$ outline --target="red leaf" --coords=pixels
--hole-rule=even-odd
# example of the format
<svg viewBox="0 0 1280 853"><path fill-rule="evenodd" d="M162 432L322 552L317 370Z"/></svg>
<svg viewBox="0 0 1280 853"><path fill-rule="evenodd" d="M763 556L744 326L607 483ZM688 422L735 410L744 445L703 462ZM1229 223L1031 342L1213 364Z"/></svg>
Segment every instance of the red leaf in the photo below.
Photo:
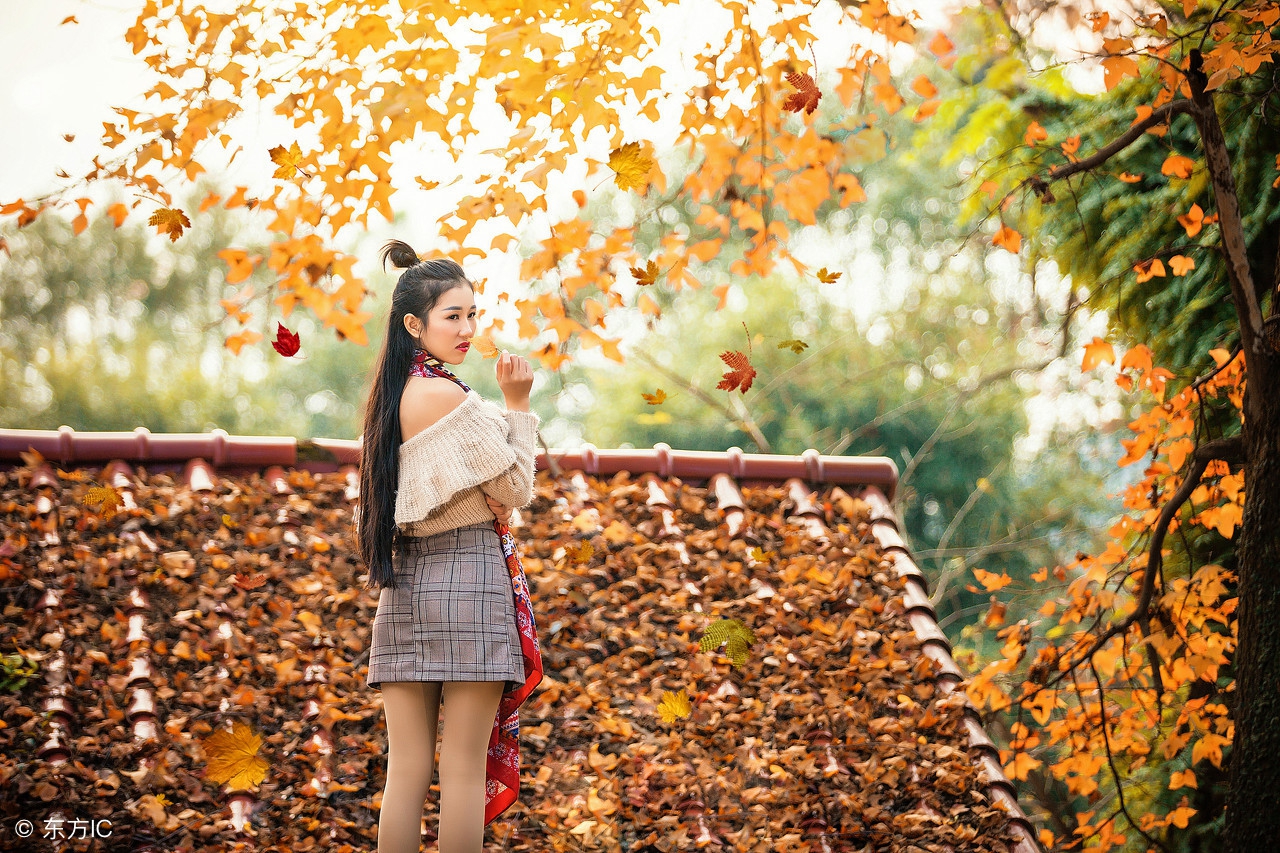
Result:
<svg viewBox="0 0 1280 853"><path fill-rule="evenodd" d="M789 111L798 112L802 110L808 114L814 113L822 95L815 82L809 74L801 72L792 72L787 75L786 80L798 91L788 96L784 102L783 109Z"/></svg>
<svg viewBox="0 0 1280 853"><path fill-rule="evenodd" d="M283 356L290 357L294 355L299 351L300 345L300 336L284 327L282 323L278 323L278 330L276 340L272 342L273 348Z"/></svg>
<svg viewBox="0 0 1280 853"><path fill-rule="evenodd" d="M739 390L745 394L749 389L756 374L746 355L739 351L726 351L719 356L731 369L724 373L721 381L717 384L716 388L730 391Z"/></svg>

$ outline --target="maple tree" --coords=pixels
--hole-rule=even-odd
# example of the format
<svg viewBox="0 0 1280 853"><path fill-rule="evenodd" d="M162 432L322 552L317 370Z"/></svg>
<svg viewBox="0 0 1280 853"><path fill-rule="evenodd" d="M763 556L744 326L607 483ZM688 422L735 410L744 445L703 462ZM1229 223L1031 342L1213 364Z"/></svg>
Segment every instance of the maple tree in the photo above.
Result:
<svg viewBox="0 0 1280 853"><path fill-rule="evenodd" d="M1280 710L1272 687L1280 676L1276 571L1280 534L1275 514L1280 432L1276 230L1274 82L1280 8L1273 3L1201 4L1187 0L1126 19L1099 11L1084 20L1098 34L1106 95L1076 108L1052 77L1029 83L1027 58L1011 53L996 67L1007 93L979 106L964 92L945 105L959 134L980 133L998 154L977 166L967 210L981 219L998 215L994 246L1056 261L1075 278L1072 303L1115 305L1116 324L1132 341L1122 357L1101 337L1083 347L1082 370L1117 370L1116 383L1146 408L1132 420L1120 466L1145 465L1101 551L1020 579L990 573L977 576L979 587L993 594L988 619L1005 646L970 684L973 701L1007 714L1011 747L1006 770L1070 806L1050 818L1058 843L1101 849L1173 849L1209 835L1228 851L1262 849L1278 831L1276 756L1280 750ZM1050 4L1008 3L987 20L988 34L1026 47L1026 36ZM1005 625L1006 608L1021 600L1026 617ZM1028 122L1026 102L1036 102L1035 119Z"/></svg>

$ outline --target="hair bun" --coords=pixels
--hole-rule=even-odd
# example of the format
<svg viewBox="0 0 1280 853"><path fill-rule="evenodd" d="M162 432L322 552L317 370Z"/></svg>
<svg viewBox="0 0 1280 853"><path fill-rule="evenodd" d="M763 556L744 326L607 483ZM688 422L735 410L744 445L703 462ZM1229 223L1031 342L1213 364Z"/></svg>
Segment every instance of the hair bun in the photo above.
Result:
<svg viewBox="0 0 1280 853"><path fill-rule="evenodd" d="M416 252L406 243L400 240L391 240L384 245L380 256L384 270L388 261L397 269L407 269L419 263L419 258Z"/></svg>

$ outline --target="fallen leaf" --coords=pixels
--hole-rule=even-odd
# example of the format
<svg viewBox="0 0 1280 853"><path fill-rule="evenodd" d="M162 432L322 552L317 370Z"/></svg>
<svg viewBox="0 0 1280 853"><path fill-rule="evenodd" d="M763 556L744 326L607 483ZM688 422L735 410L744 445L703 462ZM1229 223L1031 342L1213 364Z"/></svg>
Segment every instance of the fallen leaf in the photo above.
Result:
<svg viewBox="0 0 1280 853"><path fill-rule="evenodd" d="M301 163L303 159L303 154L295 140L287 150L284 146L277 146L269 150L270 161L278 166L272 177L278 179L290 179L294 177L297 171L301 171Z"/></svg>
<svg viewBox="0 0 1280 853"><path fill-rule="evenodd" d="M300 345L300 334L289 331L282 323L278 323L277 338L272 344L273 348L280 354L285 357L292 357L299 351Z"/></svg>
<svg viewBox="0 0 1280 853"><path fill-rule="evenodd" d="M648 176L654 165L654 161L642 152L639 142L631 142L611 151L608 163L609 168L615 172L615 184L622 190L642 189L648 184Z"/></svg>
<svg viewBox="0 0 1280 853"><path fill-rule="evenodd" d="M191 223L183 211L171 208L161 208L153 213L148 222L149 225L156 226L159 234L168 234L172 242L176 242L183 233L184 229L191 227Z"/></svg>
<svg viewBox="0 0 1280 853"><path fill-rule="evenodd" d="M739 351L726 351L719 356L731 369L725 372L715 388L729 391L740 390L744 395L750 388L753 380L757 373L745 354Z"/></svg>
<svg viewBox="0 0 1280 853"><path fill-rule="evenodd" d="M811 114L815 111L822 96L814 80L808 73L800 72L791 72L786 77L787 82L797 90L786 98L782 108L787 111L798 112L802 110L807 114Z"/></svg>

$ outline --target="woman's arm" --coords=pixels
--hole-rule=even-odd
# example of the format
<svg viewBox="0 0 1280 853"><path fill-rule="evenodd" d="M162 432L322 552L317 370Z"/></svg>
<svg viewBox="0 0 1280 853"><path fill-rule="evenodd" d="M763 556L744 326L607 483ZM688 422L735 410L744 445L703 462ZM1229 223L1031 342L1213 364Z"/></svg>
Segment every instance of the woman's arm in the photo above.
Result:
<svg viewBox="0 0 1280 853"><path fill-rule="evenodd" d="M537 425L541 422L537 414L527 411L509 410L503 415L509 425L508 443L515 453L516 463L497 477L480 484L481 490L489 497L508 507L522 507L532 501L536 448Z"/></svg>

